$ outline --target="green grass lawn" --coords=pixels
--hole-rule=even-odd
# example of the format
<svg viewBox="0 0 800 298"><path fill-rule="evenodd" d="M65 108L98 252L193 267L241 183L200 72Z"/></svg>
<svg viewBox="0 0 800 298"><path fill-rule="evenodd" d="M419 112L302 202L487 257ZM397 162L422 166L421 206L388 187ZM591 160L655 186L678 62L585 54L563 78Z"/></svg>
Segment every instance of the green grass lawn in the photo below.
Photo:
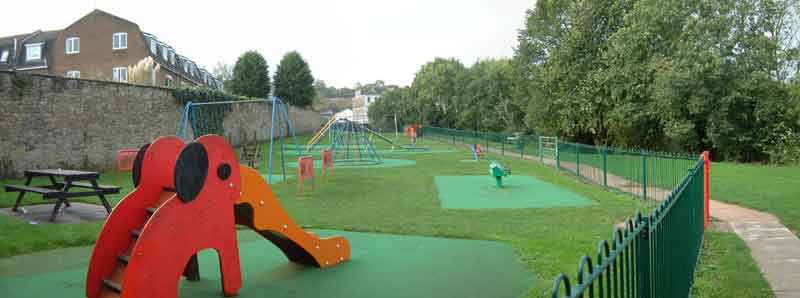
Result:
<svg viewBox="0 0 800 298"><path fill-rule="evenodd" d="M530 271L536 281L526 295L532 297L548 296L553 279L558 273L565 272L573 278L579 256L586 254L595 256L597 243L600 239L609 239L614 225L632 214L638 209L648 209L652 203L634 199L629 195L606 191L601 187L576 180L573 175L532 162L522 161L517 158L491 156L512 169L514 175L528 175L588 198L596 203L590 206L529 209L453 210L442 209L438 199L433 176L446 175L485 175L487 183L494 183L487 173L488 164L459 162L472 156L461 146L454 147L443 144L422 141L436 150L458 150L454 153L398 154L390 157L415 160L416 166L384 168L337 169L325 179L318 178L315 192L296 196L296 179L290 178L287 183L274 183L273 189L286 209L301 225L308 227L343 230L488 240L509 242L514 248L518 258ZM93 243L101 226L101 222L69 225L31 225L13 218L0 216L0 257L28 252ZM131 190L128 173L103 173L101 183L123 186L123 194ZM11 206L16 195L2 193L0 197L0 206ZM41 199L32 195L25 203L39 203ZM389 145L383 142L376 142L380 150L390 149ZM0 181L0 184L17 183L21 181ZM407 139L401 138L398 143L408 143ZM122 195L111 198L115 203ZM95 198L87 202L98 203Z"/></svg>
<svg viewBox="0 0 800 298"><path fill-rule="evenodd" d="M742 297L761 298L773 297L772 291L753 260L750 256L750 251L744 242L734 233L709 231L705 235L705 239L693 289L693 297L702 298Z"/></svg>
<svg viewBox="0 0 800 298"><path fill-rule="evenodd" d="M775 214L781 221L785 225L796 234L800 235L800 167L784 167L747 164L725 163L713 163L711 167L711 195L712 199L718 200L764 211Z"/></svg>

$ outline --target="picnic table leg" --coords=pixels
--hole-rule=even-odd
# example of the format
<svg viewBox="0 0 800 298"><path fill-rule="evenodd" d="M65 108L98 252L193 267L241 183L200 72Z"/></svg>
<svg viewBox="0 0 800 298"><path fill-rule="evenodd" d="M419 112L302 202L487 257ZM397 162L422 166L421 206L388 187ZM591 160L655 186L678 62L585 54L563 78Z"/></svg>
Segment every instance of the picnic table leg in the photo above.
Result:
<svg viewBox="0 0 800 298"><path fill-rule="evenodd" d="M56 217L65 198L61 197L58 197L53 211L51 215L50 220L51 222L55 222Z"/></svg>
<svg viewBox="0 0 800 298"><path fill-rule="evenodd" d="M13 212L17 212L19 207L26 192L25 191L21 191L17 198L16 202L12 210ZM32 176L28 176L26 180L26 181L25 185L28 186L30 185L32 178Z"/></svg>
<svg viewBox="0 0 800 298"><path fill-rule="evenodd" d="M105 197L102 193L100 188L95 179L91 179L90 182L95 190L99 192L98 195L102 203L109 214L111 213L112 209L109 203Z"/></svg>
<svg viewBox="0 0 800 298"><path fill-rule="evenodd" d="M71 181L65 181L64 185L62 188L62 192L67 192L71 186ZM55 177L51 176L48 176L53 186L56 186L57 184ZM68 199L65 198L64 200L65 206L66 208L71 207L70 203L69 203Z"/></svg>

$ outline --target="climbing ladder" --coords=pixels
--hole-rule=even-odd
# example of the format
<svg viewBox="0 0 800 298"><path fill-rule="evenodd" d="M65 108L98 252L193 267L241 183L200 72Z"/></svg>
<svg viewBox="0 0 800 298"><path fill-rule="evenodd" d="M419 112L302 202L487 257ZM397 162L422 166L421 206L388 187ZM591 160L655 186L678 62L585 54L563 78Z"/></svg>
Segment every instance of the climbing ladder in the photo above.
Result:
<svg viewBox="0 0 800 298"><path fill-rule="evenodd" d="M549 137L539 136L539 157L541 163L546 163L545 159L548 159L556 164L558 168L558 156L559 152L558 147L558 137Z"/></svg>

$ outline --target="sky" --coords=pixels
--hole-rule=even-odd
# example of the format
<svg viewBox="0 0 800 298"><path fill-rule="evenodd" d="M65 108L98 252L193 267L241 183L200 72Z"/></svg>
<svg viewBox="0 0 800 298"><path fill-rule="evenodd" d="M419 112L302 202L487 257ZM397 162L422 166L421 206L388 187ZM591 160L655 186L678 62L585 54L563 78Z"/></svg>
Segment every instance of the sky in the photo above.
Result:
<svg viewBox="0 0 800 298"><path fill-rule="evenodd" d="M525 10L533 7L535 0L307 0L260 1L228 0L221 1L148 0L46 0L42 1L13 1L6 9L23 13L4 14L0 27L0 37L40 30L62 29L96 8L103 10L138 24L143 31L154 34L182 54L210 71L219 61L231 64L246 50L255 50L264 55L273 74L280 59L286 52L296 50L306 59L315 78L323 80L328 86L345 87L382 80L388 84L409 85L422 65L438 57L454 57L468 66L479 59L512 57L518 30L524 26Z"/></svg>

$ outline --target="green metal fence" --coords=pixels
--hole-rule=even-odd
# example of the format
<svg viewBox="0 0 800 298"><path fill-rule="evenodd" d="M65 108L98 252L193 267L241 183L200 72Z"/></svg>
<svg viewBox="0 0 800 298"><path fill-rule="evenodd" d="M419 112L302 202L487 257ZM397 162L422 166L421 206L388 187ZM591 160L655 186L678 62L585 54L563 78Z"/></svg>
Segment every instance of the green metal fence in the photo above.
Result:
<svg viewBox="0 0 800 298"><path fill-rule="evenodd" d="M574 174L591 182L632 194L647 199L664 200L686 174L687 169L691 168L697 159L695 155L679 153L671 153L624 149L565 142L557 138L534 135L523 135L479 132L433 127L423 127L422 134L430 138L455 144L480 144L485 151L506 156L519 156L520 158L536 160ZM557 148L549 148L554 142Z"/></svg>
<svg viewBox="0 0 800 298"><path fill-rule="evenodd" d="M596 257L584 256L578 261L578 270L573 282L563 273L555 279L551 293L554 298L567 297L689 297L695 269L704 235L704 194L703 157L684 154L631 150L572 143L535 136L521 136L474 132L432 127L425 127L422 131L425 137L447 142L469 144L481 143L487 151L501 155L518 154L522 158L536 160L572 173L589 181L631 193L645 199L656 199L662 202L648 215L636 214L625 221L624 227L615 228L610 241L603 240L599 242ZM545 142L556 142L555 155L542 149Z"/></svg>

